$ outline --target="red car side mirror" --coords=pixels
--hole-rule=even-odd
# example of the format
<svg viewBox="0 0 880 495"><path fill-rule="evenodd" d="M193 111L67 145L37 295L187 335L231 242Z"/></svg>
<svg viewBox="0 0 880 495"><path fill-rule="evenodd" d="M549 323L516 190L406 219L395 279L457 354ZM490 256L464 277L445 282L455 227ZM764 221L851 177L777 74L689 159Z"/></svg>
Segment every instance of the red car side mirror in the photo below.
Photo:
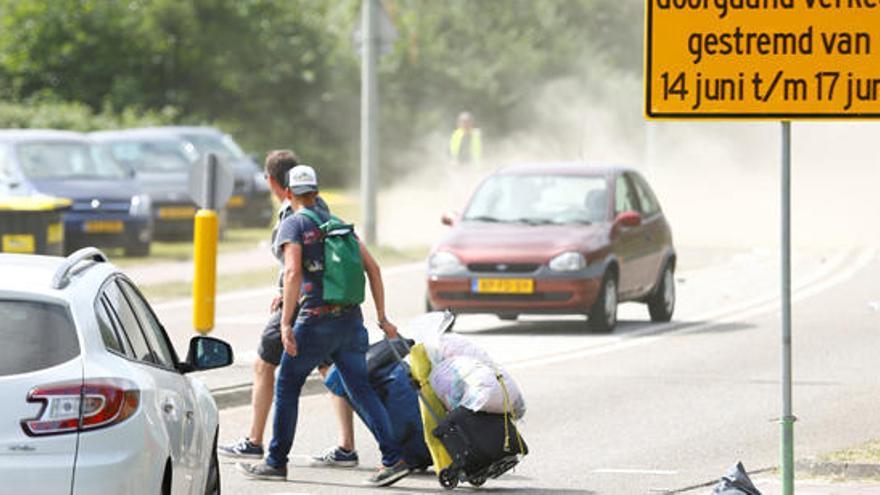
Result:
<svg viewBox="0 0 880 495"><path fill-rule="evenodd" d="M626 211L618 214L615 220L615 224L630 228L640 226L642 222L642 218L640 213L635 211Z"/></svg>
<svg viewBox="0 0 880 495"><path fill-rule="evenodd" d="M454 225L455 221L455 215L451 213L444 213L441 217L441 223L446 226L450 227Z"/></svg>

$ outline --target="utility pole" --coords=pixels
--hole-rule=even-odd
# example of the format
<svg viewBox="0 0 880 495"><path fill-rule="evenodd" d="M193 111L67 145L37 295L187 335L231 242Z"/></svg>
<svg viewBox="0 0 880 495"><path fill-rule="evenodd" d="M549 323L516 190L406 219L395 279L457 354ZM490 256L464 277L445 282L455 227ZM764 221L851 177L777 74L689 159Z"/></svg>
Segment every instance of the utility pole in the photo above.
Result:
<svg viewBox="0 0 880 495"><path fill-rule="evenodd" d="M368 244L374 244L377 240L376 211L376 184L379 150L377 135L378 111L378 81L376 67L379 44L379 35L376 24L378 0L363 0L362 17L362 28L363 52L361 69L361 202L363 215L364 241Z"/></svg>

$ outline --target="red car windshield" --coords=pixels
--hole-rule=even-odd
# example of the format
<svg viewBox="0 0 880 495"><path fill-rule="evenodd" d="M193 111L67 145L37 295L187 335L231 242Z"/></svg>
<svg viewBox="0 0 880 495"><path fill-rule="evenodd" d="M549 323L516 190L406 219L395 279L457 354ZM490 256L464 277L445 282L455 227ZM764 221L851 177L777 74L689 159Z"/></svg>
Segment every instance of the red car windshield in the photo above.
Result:
<svg viewBox="0 0 880 495"><path fill-rule="evenodd" d="M556 224L601 222L607 220L607 186L605 177L564 175L553 176L543 175L497 175L484 182L474 195L464 215L464 220L495 222L518 222L530 224Z"/></svg>

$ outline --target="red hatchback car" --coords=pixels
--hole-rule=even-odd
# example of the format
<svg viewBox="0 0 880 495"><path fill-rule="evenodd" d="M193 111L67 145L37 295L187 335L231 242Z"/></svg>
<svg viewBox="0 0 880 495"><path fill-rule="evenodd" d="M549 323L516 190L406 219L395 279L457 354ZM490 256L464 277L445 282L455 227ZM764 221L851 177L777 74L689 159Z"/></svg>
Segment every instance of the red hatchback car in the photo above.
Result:
<svg viewBox="0 0 880 495"><path fill-rule="evenodd" d="M428 310L448 309L458 313L490 313L511 321L521 314L586 314L591 330L611 332L617 323L617 304L624 301L639 301L647 304L652 321L670 321L675 305L674 274L676 259L670 228L651 188L637 171L623 167L599 167L574 164L543 164L503 168L488 178L477 188L461 218L444 217L443 222L453 228L433 249L428 261Z"/></svg>

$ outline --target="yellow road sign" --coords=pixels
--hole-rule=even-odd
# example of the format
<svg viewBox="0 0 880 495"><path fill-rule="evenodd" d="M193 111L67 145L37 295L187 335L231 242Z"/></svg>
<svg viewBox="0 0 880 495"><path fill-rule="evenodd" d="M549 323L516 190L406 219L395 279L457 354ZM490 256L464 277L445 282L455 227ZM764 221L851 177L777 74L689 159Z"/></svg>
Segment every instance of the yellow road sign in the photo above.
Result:
<svg viewBox="0 0 880 495"><path fill-rule="evenodd" d="M771 119L880 118L880 0L646 0L645 94L647 118L738 118Z"/></svg>

